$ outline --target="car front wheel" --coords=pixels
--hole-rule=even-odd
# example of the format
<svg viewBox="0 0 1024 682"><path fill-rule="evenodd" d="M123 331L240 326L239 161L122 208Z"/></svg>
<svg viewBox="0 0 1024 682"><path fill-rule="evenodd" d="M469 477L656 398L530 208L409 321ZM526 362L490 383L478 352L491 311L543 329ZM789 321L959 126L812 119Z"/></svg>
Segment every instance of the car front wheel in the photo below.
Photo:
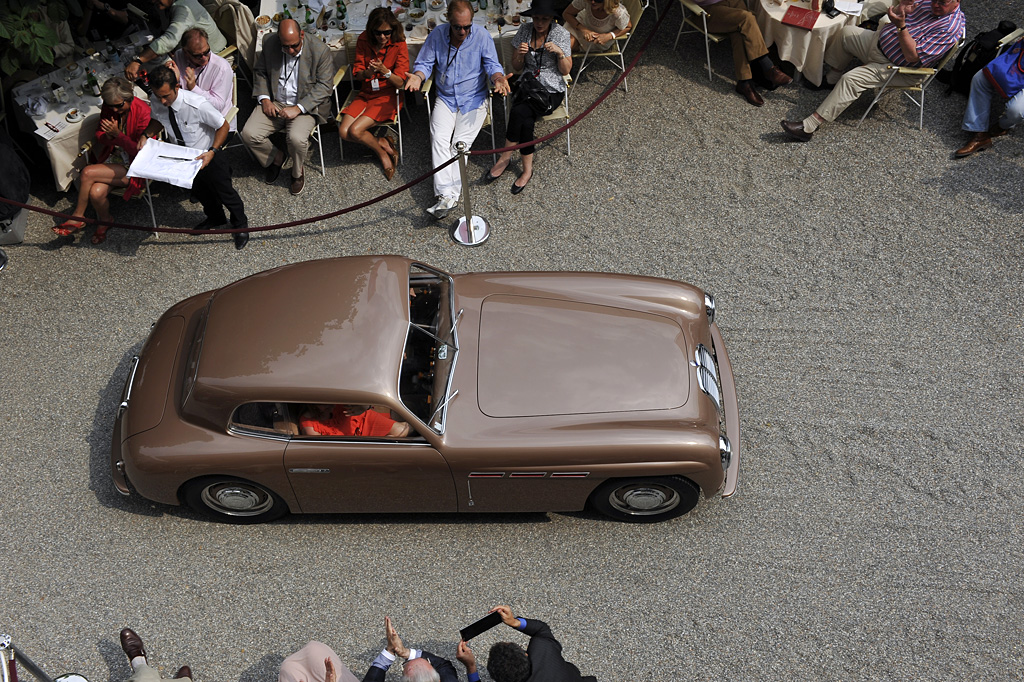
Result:
<svg viewBox="0 0 1024 682"><path fill-rule="evenodd" d="M604 483L595 490L590 499L593 507L604 515L616 520L635 523L645 523L663 521L688 513L699 501L699 488L689 480L681 477L657 477L653 478L614 479Z"/></svg>
<svg viewBox="0 0 1024 682"><path fill-rule="evenodd" d="M287 512L287 506L281 498L261 485L246 480L229 477L213 477L195 480L186 485L184 493L185 502L194 510L222 522L237 524L252 524L265 522L278 518Z"/></svg>

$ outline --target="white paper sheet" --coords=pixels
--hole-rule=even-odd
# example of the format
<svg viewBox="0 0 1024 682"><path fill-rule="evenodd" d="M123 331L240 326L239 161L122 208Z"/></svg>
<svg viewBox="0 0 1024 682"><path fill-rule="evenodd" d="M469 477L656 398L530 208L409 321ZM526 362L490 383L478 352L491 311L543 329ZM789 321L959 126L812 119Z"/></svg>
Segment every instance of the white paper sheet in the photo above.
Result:
<svg viewBox="0 0 1024 682"><path fill-rule="evenodd" d="M194 158L207 151L189 148L156 140L148 140L128 169L128 177L138 177L165 182L181 187L190 189L196 175L202 166L202 162Z"/></svg>
<svg viewBox="0 0 1024 682"><path fill-rule="evenodd" d="M852 0L834 0L835 9L845 14L852 16L859 16L861 13L863 8L863 4Z"/></svg>

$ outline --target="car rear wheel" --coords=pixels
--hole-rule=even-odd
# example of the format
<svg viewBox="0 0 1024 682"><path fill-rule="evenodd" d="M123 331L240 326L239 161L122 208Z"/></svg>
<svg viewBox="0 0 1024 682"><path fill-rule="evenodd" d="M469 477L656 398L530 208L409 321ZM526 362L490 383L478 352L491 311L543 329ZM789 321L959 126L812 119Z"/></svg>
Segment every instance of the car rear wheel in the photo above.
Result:
<svg viewBox="0 0 1024 682"><path fill-rule="evenodd" d="M252 524L265 522L278 518L287 512L287 506L282 499L271 491L258 484L246 480L229 477L212 477L195 480L187 484L184 493L185 502L194 510L222 522L237 524Z"/></svg>
<svg viewBox="0 0 1024 682"><path fill-rule="evenodd" d="M689 480L681 477L658 477L650 478L613 479L599 486L590 497L593 508L612 519L635 523L647 523L667 520L688 513L699 501L699 488Z"/></svg>

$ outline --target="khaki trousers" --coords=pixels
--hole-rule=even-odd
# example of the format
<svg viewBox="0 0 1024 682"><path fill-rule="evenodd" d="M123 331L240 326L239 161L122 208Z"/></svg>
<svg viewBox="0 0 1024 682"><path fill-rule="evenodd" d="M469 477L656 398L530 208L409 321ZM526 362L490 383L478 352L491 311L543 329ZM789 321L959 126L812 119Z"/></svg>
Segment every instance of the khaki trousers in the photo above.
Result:
<svg viewBox="0 0 1024 682"><path fill-rule="evenodd" d="M748 11L745 0L723 0L704 8L707 13L707 30L713 33L727 33L730 39L733 53L735 73L737 80L748 80L752 78L750 62L766 55L768 51L754 14Z"/></svg>
<svg viewBox="0 0 1024 682"><path fill-rule="evenodd" d="M146 664L144 664L129 678L129 682L162 682L161 677L157 669ZM178 678L183 682L193 682L189 677Z"/></svg>
<svg viewBox="0 0 1024 682"><path fill-rule="evenodd" d="M316 118L309 114L301 114L293 119L269 118L263 113L261 105L257 105L249 117L241 133L244 144L251 150L263 167L269 167L277 151L269 137L275 132L285 129L287 137L287 155L292 161L292 177L296 178L302 176L304 164L309 152L310 135L316 124Z"/></svg>
<svg viewBox="0 0 1024 682"><path fill-rule="evenodd" d="M862 65L849 70L840 77L833 90L818 108L817 113L827 121L834 121L846 108L860 97L866 90L881 86L891 76L891 71L887 67L891 64L878 46L878 33L852 26L843 27L839 40L833 41L825 53L824 60L831 66L840 70L845 69L853 58L860 60ZM922 79L918 76L895 76L890 85L913 85Z"/></svg>

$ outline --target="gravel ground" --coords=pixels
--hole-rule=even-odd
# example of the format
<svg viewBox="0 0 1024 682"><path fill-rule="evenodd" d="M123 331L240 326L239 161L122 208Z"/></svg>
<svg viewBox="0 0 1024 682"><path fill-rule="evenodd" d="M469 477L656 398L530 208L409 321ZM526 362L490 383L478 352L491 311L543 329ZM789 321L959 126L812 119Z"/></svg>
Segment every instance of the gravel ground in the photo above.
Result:
<svg viewBox="0 0 1024 682"><path fill-rule="evenodd" d="M921 132L909 103L890 96L857 128L862 101L804 146L784 140L778 120L806 116L825 96L794 85L767 95L764 108L751 108L734 93L728 47L712 47L713 81L703 71L703 46L691 37L671 50L680 12L674 8L629 83L572 130L572 158L560 137L538 151L536 177L518 198L509 193L513 172L492 186L473 185L474 211L494 223L493 237L479 249L460 248L422 211L433 195L427 184L340 219L259 235L239 253L228 238L113 232L105 244L52 239L51 219L33 213L24 244L6 247L11 263L0 275L3 519L10 548L3 563L0 628L51 674L78 671L95 682L122 680L130 673L116 639L121 626L135 626L166 675L188 662L199 681L272 682L282 658L312 638L328 642L360 676L382 642L382 616L391 615L407 643L453 655L457 630L498 602L550 622L569 659L603 681L673 679L1020 679L1023 667L1021 482L1013 473L1022 456L1021 135L1010 135L973 159L953 161L965 99L932 93ZM684 279L715 292L740 394L744 460L739 491L730 500L708 499L685 518L645 527L609 523L589 513L481 516L295 517L257 528L209 524L186 510L117 496L107 474L111 424L128 363L157 316L178 299L278 265L319 257L398 252L453 271L502 269L609 270ZM269 188L242 149L229 151L253 226L324 214L389 189L374 160L352 148L342 163L335 133L325 135L326 179L309 166L305 194L291 198L284 180ZM422 110L406 127L406 161L395 181L413 179L430 167ZM165 187L156 198L162 225L189 226L202 218L183 192ZM967 5L969 36L1010 15L1011 3L989 0ZM36 170L33 204L68 210L71 196L55 194L45 168ZM596 68L573 93L577 112L613 78L611 69ZM114 207L119 221L146 223L142 201ZM480 655L498 638L522 636L496 629L473 642ZM470 173L482 176L487 162L474 157Z"/></svg>

